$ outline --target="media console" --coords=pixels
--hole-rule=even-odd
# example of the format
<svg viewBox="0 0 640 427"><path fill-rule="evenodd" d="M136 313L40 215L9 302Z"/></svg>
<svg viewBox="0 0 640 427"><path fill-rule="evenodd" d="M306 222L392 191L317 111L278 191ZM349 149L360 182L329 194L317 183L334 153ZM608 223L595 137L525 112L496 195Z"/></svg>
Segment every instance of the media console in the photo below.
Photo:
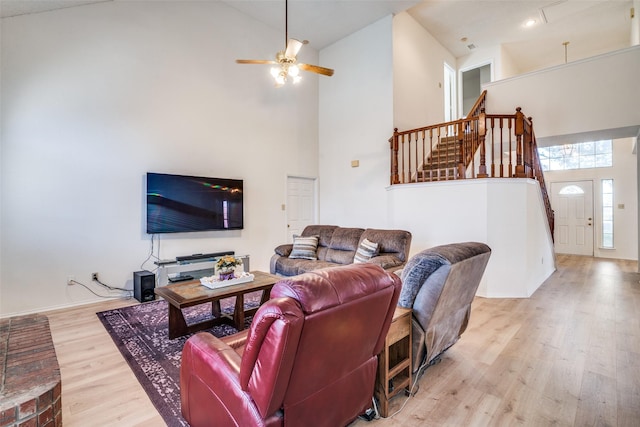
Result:
<svg viewBox="0 0 640 427"><path fill-rule="evenodd" d="M165 286L169 283L172 283L189 280L195 280L213 275L215 270L215 265L219 258L226 255L234 255L235 251L220 252L203 254L195 254L187 256L180 256L173 260L160 260L153 262L158 266L157 273L157 287ZM243 263L243 271L250 271L250 262L249 255L236 256L241 259Z"/></svg>

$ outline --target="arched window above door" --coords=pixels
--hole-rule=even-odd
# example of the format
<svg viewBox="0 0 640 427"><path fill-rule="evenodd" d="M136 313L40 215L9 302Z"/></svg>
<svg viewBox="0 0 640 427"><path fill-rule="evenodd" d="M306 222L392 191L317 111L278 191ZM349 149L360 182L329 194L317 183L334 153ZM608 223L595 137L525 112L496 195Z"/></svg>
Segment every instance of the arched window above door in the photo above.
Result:
<svg viewBox="0 0 640 427"><path fill-rule="evenodd" d="M559 191L560 196L561 195L575 195L584 194L584 190L578 186L574 185L569 185L564 187Z"/></svg>

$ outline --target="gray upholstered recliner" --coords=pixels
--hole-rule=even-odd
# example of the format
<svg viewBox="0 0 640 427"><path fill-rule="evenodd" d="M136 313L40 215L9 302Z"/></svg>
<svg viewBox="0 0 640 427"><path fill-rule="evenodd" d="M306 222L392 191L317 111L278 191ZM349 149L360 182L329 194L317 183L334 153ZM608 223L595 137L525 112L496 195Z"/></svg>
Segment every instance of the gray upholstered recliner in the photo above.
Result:
<svg viewBox="0 0 640 427"><path fill-rule="evenodd" d="M408 261L401 274L403 284L398 304L400 306L413 309L412 329L413 347L412 371L416 373L422 364L429 364L438 356L454 344L465 330L468 324L472 302L492 251L486 244L474 242L466 242L443 245L425 250L415 255Z"/></svg>

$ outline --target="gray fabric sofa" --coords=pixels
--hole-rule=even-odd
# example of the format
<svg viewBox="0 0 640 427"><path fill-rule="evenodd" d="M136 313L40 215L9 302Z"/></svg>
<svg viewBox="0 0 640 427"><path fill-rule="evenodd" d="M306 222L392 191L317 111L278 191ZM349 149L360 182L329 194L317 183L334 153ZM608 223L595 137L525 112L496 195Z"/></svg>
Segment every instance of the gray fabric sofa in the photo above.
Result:
<svg viewBox="0 0 640 427"><path fill-rule="evenodd" d="M408 259L412 235L408 231L400 230L367 229L357 228L346 228L333 225L309 225L301 232L302 237L319 236L315 260L305 259L294 259L290 257L294 244L284 244L276 247L270 263L270 273L285 276L292 276L322 268L343 265L352 264L357 250L364 239L378 244L378 254L366 262L379 265L387 271L394 271L403 267Z"/></svg>
<svg viewBox="0 0 640 427"><path fill-rule="evenodd" d="M454 344L466 329L470 317L471 305L491 254L491 250L486 244L474 242L450 244L431 248L413 255L400 274L403 284L398 303L399 306L413 309L412 325L412 369L415 374L423 364L430 364L442 353Z"/></svg>

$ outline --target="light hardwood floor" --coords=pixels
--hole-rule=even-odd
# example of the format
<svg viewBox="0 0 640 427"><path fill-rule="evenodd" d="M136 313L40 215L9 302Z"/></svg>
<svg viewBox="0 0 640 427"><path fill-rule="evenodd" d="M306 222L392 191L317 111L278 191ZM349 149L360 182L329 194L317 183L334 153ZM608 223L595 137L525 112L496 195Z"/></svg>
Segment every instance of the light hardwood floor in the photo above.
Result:
<svg viewBox="0 0 640 427"><path fill-rule="evenodd" d="M366 422L358 419L352 426L515 426L640 426L640 276L637 272L637 262L558 255L556 272L529 299L495 299L475 298L470 325L458 343L445 353L440 363L427 369L418 382L418 390L413 398L397 397L391 402L391 414L404 406L400 412L390 418ZM47 313L62 374L64 427L85 426L163 426L163 422L95 314L99 311L130 304L136 301L112 301L93 305Z"/></svg>

